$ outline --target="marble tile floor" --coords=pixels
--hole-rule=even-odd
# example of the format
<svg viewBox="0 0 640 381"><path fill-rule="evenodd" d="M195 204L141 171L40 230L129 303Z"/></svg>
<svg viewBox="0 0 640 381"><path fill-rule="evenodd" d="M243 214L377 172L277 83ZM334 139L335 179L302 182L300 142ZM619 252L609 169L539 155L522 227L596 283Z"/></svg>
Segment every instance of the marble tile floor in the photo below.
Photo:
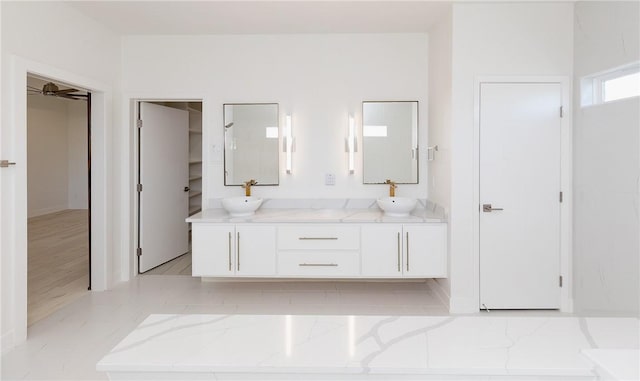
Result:
<svg viewBox="0 0 640 381"><path fill-rule="evenodd" d="M449 318L446 306L428 282L390 283L378 282L201 282L199 278L159 275L155 276L140 276L129 282L121 284L107 292L91 292L30 327L27 342L10 351L2 356L2 380L24 379L29 380L55 379L62 380L106 380L107 374L96 371L96 363L152 314L203 315L298 315L313 316L344 315ZM637 347L637 319L626 320L623 334L609 326L612 321L605 319L588 323L602 325L601 333L586 340L592 348ZM534 313L486 313L464 317L475 319L509 317L572 317L549 311ZM236 379L251 378L251 375L235 375ZM306 374L309 379L327 379ZM277 379L275 374L261 379ZM630 335L629 329L636 333Z"/></svg>
<svg viewBox="0 0 640 381"><path fill-rule="evenodd" d="M240 282L201 282L199 277L154 275L136 277L132 281L120 284L106 292L90 292L29 327L28 341L2 356L2 380L26 379L105 380L107 375L95 371L95 364L122 339L151 314L321 314L440 315L447 314L447 308L428 283L422 282Z"/></svg>

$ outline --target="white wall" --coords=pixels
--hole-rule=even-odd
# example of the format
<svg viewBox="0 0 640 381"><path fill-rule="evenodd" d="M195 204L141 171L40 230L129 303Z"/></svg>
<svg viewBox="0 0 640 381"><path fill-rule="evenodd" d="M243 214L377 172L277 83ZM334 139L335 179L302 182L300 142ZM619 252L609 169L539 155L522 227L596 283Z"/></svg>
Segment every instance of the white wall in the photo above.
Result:
<svg viewBox="0 0 640 381"><path fill-rule="evenodd" d="M87 121L86 102L81 100L70 100L59 98L33 95L28 97L27 107L28 175L28 217L33 217L68 209L88 209L87 165Z"/></svg>
<svg viewBox="0 0 640 381"><path fill-rule="evenodd" d="M68 167L67 208L72 209L88 209L88 145L87 102L82 100L67 100L67 143L68 153L67 157Z"/></svg>
<svg viewBox="0 0 640 381"><path fill-rule="evenodd" d="M430 146L438 146L438 151L434 153L434 160L428 162L428 192L430 200L442 206L448 214L451 206L451 152L452 108L452 14L450 10L437 25L433 27L429 34L429 122L428 141ZM437 279L446 293L450 293L450 279ZM451 235L451 228L447 234Z"/></svg>
<svg viewBox="0 0 640 381"><path fill-rule="evenodd" d="M114 114L111 104L113 97L112 89L117 89L120 76L120 38L96 22L61 2L3 2L1 13L2 120L0 150L1 155L15 160L18 164L2 174L2 240L1 244L2 292L1 338L3 351L26 338L26 224L27 212L26 189L26 97L24 93L27 70L72 84L79 83L97 91L95 101L93 147L97 194L93 217L97 231L92 235L93 253L107 260L92 271L92 278L102 287L110 282L114 268L118 268L119 256L112 254L119 249L120 231L112 232L112 219L118 217L120 199L110 193L110 189L119 189L120 183L111 179L111 166L118 168L120 155L111 145L111 119ZM112 243L116 243L116 250L111 249Z"/></svg>
<svg viewBox="0 0 640 381"><path fill-rule="evenodd" d="M68 132L67 101L59 98L39 96L29 96L27 104L27 135L28 147L27 151L28 169L28 218L67 209L68 203L68 184L69 180L68 161Z"/></svg>
<svg viewBox="0 0 640 381"><path fill-rule="evenodd" d="M474 312L478 310L478 279L476 258L474 252L474 219L477 219L478 205L474 205L474 83L478 76L512 76L516 75L535 76L572 76L573 26L573 7L571 3L501 3L485 4L455 3L453 7L452 71L453 84L452 93L451 168L450 256L451 282L451 312Z"/></svg>
<svg viewBox="0 0 640 381"><path fill-rule="evenodd" d="M621 313L639 315L639 259L640 245L638 212L639 202L640 157L639 152L640 100L636 98L583 108L580 107L580 79L585 76L640 60L640 4L636 2L580 2L575 4L574 101L574 190L575 194L574 219L574 294L576 311L582 313Z"/></svg>
<svg viewBox="0 0 640 381"><path fill-rule="evenodd" d="M286 175L284 169L284 155L281 155L279 187L253 187L254 195L271 198L371 198L385 194L387 187L383 185L363 185L361 155L360 150L355 175L349 175L344 144L348 127L348 113L354 113L358 127L361 120L362 100L419 100L419 107L421 152L426 153L427 128L427 36L423 34L389 34L216 36L157 37L130 36L123 39L123 87L125 96L144 98L181 97L204 97L203 112L204 145L205 197L210 199L242 194L240 188L223 186L223 128L222 103L277 102L280 106L281 127L285 113L292 113L293 135L296 140L296 151L293 156L293 175ZM398 194L426 198L427 192L426 181L418 185L400 185ZM324 186L324 173L336 173L336 186ZM427 179L425 155L421 155L420 179Z"/></svg>

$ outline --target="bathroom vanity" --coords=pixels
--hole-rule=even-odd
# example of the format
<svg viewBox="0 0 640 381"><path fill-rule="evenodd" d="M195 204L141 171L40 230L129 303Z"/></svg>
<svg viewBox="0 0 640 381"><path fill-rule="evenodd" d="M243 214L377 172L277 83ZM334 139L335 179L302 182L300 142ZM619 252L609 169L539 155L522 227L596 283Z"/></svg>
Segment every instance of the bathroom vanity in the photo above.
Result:
<svg viewBox="0 0 640 381"><path fill-rule="evenodd" d="M223 209L208 209L187 219L192 225L192 276L236 278L380 278L394 279L415 278L447 278L447 227L444 217L430 208L418 208L407 217L387 217L376 207L362 209L296 209L262 208L250 217L233 218Z"/></svg>

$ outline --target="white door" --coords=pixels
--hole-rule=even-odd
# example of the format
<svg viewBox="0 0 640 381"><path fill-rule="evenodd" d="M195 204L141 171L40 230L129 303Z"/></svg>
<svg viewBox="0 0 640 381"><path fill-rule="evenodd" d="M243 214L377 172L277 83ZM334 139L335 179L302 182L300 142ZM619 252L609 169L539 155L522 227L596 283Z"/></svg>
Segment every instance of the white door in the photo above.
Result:
<svg viewBox="0 0 640 381"><path fill-rule="evenodd" d="M142 188L140 195L140 210L139 233L141 253L139 257L139 272L147 271L187 252L188 248L188 224L184 221L188 216L188 128L189 115L187 111L144 102L140 102L140 117L142 124L140 130L140 181Z"/></svg>
<svg viewBox="0 0 640 381"><path fill-rule="evenodd" d="M480 90L480 308L497 309L556 309L560 307L560 209L561 85L557 83L482 83Z"/></svg>

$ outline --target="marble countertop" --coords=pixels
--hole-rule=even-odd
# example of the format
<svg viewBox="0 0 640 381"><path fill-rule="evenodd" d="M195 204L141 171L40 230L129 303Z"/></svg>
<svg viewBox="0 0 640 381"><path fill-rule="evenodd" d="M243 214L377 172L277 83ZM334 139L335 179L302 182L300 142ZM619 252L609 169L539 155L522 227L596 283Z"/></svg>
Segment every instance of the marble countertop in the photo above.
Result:
<svg viewBox="0 0 640 381"><path fill-rule="evenodd" d="M231 217L222 207L216 207L204 210L187 218L185 221L195 223L201 222L216 223L437 223L446 222L446 216L441 207L427 201L421 200L417 208L407 217L389 217L375 204L375 200L355 200L340 201L328 200L324 201L294 200L289 201L279 200L265 200L261 208L256 211L254 215L247 217Z"/></svg>
<svg viewBox="0 0 640 381"><path fill-rule="evenodd" d="M600 319L565 317L541 317L398 316L269 315L154 314L150 316L96 364L96 370L108 372L228 372L364 375L518 375L567 377L572 376L592 377L593 365L579 350L597 347L596 341L603 331L619 340L609 341L609 345L630 349L638 349L637 319Z"/></svg>
<svg viewBox="0 0 640 381"><path fill-rule="evenodd" d="M606 372L608 379L617 380L627 380L631 381L640 379L640 351L637 349L588 349L581 351L585 356L594 362L602 371Z"/></svg>

